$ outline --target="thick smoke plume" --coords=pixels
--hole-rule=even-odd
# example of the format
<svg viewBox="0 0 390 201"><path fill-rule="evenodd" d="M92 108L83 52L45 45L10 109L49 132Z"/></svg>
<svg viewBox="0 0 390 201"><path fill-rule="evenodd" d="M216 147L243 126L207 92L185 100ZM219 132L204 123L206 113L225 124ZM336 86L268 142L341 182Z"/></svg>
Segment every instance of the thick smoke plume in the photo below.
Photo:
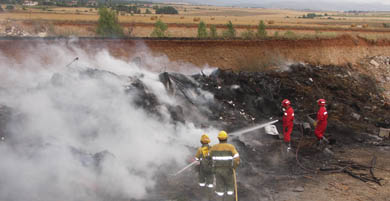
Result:
<svg viewBox="0 0 390 201"><path fill-rule="evenodd" d="M212 128L200 129L190 122L182 123L172 122L164 105L176 105L181 103L178 97L170 96L156 73L144 70L139 62L127 62L113 57L104 49L92 55L79 48L59 44L55 45L42 44L32 48L23 50L22 56L18 59L7 58L4 53L0 52L0 105L12 109L12 115L5 128L8 133L4 142L0 143L0 200L13 200L17 201L32 200L77 200L138 199L143 198L154 185L156 174L169 174L186 164L186 160L193 154L189 147L199 146L199 136L205 132L210 134L215 142L216 130ZM158 109L162 116L154 115L133 103L139 94L135 91L127 90L135 79L142 81L151 94L155 94L161 104ZM154 58L144 56L142 61L151 65L158 65ZM158 70L164 66L153 66Z"/></svg>

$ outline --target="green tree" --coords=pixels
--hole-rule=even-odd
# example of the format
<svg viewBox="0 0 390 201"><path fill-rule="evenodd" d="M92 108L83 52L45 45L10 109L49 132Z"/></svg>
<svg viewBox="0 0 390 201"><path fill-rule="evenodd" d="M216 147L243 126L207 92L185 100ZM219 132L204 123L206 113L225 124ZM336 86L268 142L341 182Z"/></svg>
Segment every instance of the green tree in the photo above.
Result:
<svg viewBox="0 0 390 201"><path fill-rule="evenodd" d="M96 32L99 36L108 37L118 37L123 36L123 30L119 23L117 13L113 10L109 9L105 7L101 7L103 8L99 8L99 17L98 24Z"/></svg>
<svg viewBox="0 0 390 201"><path fill-rule="evenodd" d="M227 26L227 30L223 32L223 37L226 38L234 38L236 35L236 31L231 21L230 21L225 25Z"/></svg>
<svg viewBox="0 0 390 201"><path fill-rule="evenodd" d="M165 34L166 30L167 32L168 26L159 19L155 24L155 27L152 33L151 32L151 37L166 37L166 32Z"/></svg>
<svg viewBox="0 0 390 201"><path fill-rule="evenodd" d="M197 37L200 38L206 38L207 36L207 31L206 24L202 21L201 20L198 26L198 32Z"/></svg>
<svg viewBox="0 0 390 201"><path fill-rule="evenodd" d="M7 5L5 9L9 11L14 10L14 6L12 5Z"/></svg>
<svg viewBox="0 0 390 201"><path fill-rule="evenodd" d="M313 19L314 18L318 16L319 15L317 15L314 13L308 13L306 17L307 18Z"/></svg>
<svg viewBox="0 0 390 201"><path fill-rule="evenodd" d="M266 26L264 22L263 21L262 19L259 23L257 30L257 33L256 34L258 38L265 38L267 37Z"/></svg>
<svg viewBox="0 0 390 201"><path fill-rule="evenodd" d="M170 6L165 6L167 7L157 8L156 10L156 14L178 14L178 12L174 7Z"/></svg>
<svg viewBox="0 0 390 201"><path fill-rule="evenodd" d="M217 30L215 25L211 25L210 28L210 37L213 38L217 38L218 36Z"/></svg>
<svg viewBox="0 0 390 201"><path fill-rule="evenodd" d="M152 12L148 9L146 9L145 14L152 14Z"/></svg>

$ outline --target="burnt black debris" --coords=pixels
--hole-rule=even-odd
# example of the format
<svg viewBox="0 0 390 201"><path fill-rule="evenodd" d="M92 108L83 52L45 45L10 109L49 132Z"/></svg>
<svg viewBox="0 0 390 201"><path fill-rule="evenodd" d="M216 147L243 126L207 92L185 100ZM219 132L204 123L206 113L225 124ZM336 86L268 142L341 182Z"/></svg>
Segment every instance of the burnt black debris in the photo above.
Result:
<svg viewBox="0 0 390 201"><path fill-rule="evenodd" d="M181 123L190 122L198 127L213 126L219 129L224 129L229 132L281 117L280 105L282 100L286 98L290 100L295 111L296 124L294 128L292 146L294 151L299 150L298 160L294 152L287 154L283 145L283 141L272 136L256 131L241 136L232 140L239 150L242 161L241 165L238 169L238 181L240 200L246 201L265 200L278 200L278 192L288 190L284 183L291 178L299 179L302 174L312 174L311 170L329 169L327 164L334 162L336 156L332 155L334 149L340 150L353 145L373 145L380 140L377 136L380 127L390 128L390 117L389 106L384 99L374 79L364 74L360 74L349 66L316 66L300 64L292 64L287 71L243 72L236 72L229 70L216 70L211 75L200 74L189 76L177 73L164 72L159 75L159 79L169 94L177 98L179 102L175 105L160 102L158 95L153 93L142 80L142 75L122 79L128 79L128 85L124 86L124 91L131 97L134 104L148 112L154 118L165 118L161 111L168 111L171 123ZM196 176L193 170L188 174L183 174L174 178L169 178L165 175L155 175L159 179L157 189L150 189L150 197L145 200L202 200L201 189L197 189ZM316 100L320 98L326 99L329 116L329 123L326 136L332 143L328 152L319 151L313 133L303 126L305 122L309 122L308 117L317 112ZM5 106L0 106L0 136L7 135L7 123L12 115L9 108ZM89 69L80 73L81 77L85 76L98 79L102 76L118 76L109 72L93 69ZM55 84L61 84L66 81L65 77L56 74L51 81ZM86 157L91 161L100 160L101 156L97 154ZM279 133L281 130L281 123L278 123ZM163 106L167 110L159 110Z"/></svg>
<svg viewBox="0 0 390 201"><path fill-rule="evenodd" d="M337 163L337 151L342 150L357 144L370 146L382 140L377 138L379 127L386 127L390 115L385 101L373 78L355 71L349 66L315 66L299 64L290 65L289 71L279 72L275 71L261 72L234 72L230 70L217 70L208 76L201 74L192 76L199 84L200 88L213 94L218 107L214 107L210 105L213 115L208 117L218 123L221 128L231 131L267 120L271 117L280 119L280 103L285 98L290 99L295 110L296 123L292 137L294 152L286 154L282 141L271 136L261 135L261 131L249 133L232 141L238 148L243 163L238 170L238 181L240 200L278 200L278 192L288 190L284 183L292 178L299 180L301 174L314 174L333 163ZM324 98L328 101L329 123L326 135L331 143L329 147L318 147L313 132L308 132L301 123L308 122L308 115L314 118L318 108L316 102L319 98ZM165 185L162 191L170 191L174 188L175 196L168 197L177 200L202 200L201 190L196 187L195 176L183 175L169 185ZM343 170L343 164L339 164L337 171ZM299 148L298 158L295 157L295 152ZM301 137L304 131L306 136ZM279 132L282 126L279 124Z"/></svg>

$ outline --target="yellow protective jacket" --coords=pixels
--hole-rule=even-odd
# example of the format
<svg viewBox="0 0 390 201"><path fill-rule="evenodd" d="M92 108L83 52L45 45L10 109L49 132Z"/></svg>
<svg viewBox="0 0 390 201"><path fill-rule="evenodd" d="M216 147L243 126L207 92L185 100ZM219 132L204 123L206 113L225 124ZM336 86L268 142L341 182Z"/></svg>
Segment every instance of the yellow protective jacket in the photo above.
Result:
<svg viewBox="0 0 390 201"><path fill-rule="evenodd" d="M201 167L206 169L211 168L212 164L211 163L211 158L209 152L211 147L207 144L206 144L199 148L195 156L195 160L200 161L200 163Z"/></svg>
<svg viewBox="0 0 390 201"><path fill-rule="evenodd" d="M213 161L213 166L216 167L231 167L235 168L239 165L240 161L239 154L236 149L234 145L223 142L213 146L210 151L210 155Z"/></svg>
<svg viewBox="0 0 390 201"><path fill-rule="evenodd" d="M207 157L208 156L209 156L210 147L207 143L206 145L204 145L198 149L196 154L195 157L196 160L202 160L202 159Z"/></svg>

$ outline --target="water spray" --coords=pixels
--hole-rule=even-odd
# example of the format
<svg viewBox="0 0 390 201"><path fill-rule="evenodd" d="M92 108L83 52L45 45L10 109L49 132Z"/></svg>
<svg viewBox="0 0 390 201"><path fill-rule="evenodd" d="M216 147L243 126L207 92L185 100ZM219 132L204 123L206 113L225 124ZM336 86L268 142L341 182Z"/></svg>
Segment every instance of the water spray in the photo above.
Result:
<svg viewBox="0 0 390 201"><path fill-rule="evenodd" d="M248 128L243 129L233 132L228 135L232 136L236 136L241 135L245 133L249 132L265 127L269 125L275 124L279 120L275 120L273 121L261 124ZM172 176L176 176L180 174L186 170L187 169L191 167L196 164L197 164L198 161L193 161L193 162L189 164L174 174L172 174Z"/></svg>
<svg viewBox="0 0 390 201"><path fill-rule="evenodd" d="M262 128L267 126L270 125L274 124L280 120L275 120L273 121L257 125L252 127L246 128L236 131L230 133L229 135L232 136L238 136L243 134L246 133Z"/></svg>
<svg viewBox="0 0 390 201"><path fill-rule="evenodd" d="M176 176L180 174L186 170L187 169L198 163L198 161L193 161L193 162L189 164L171 176Z"/></svg>

